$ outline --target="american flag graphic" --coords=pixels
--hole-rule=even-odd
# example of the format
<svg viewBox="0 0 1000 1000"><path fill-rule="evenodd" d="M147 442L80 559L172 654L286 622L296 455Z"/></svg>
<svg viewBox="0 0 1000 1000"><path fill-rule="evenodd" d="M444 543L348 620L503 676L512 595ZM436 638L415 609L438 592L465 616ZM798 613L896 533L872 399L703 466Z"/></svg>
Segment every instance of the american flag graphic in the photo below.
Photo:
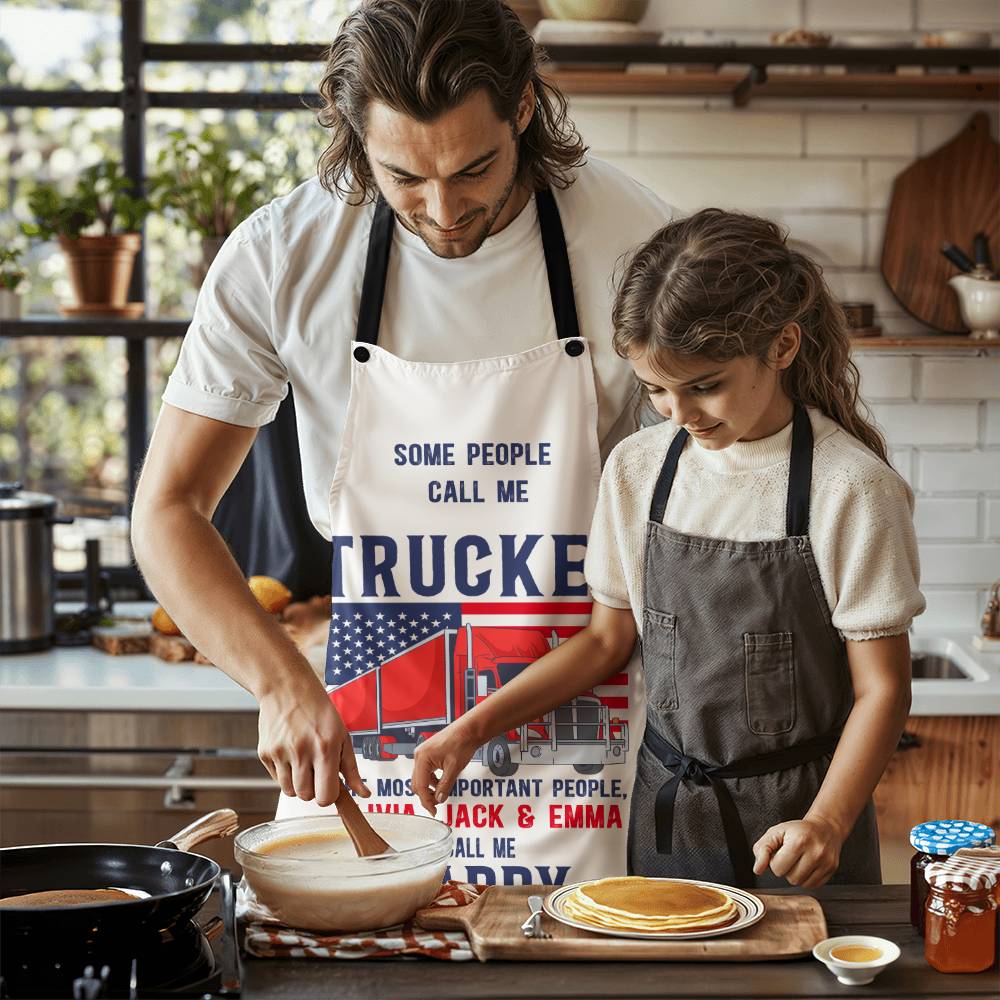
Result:
<svg viewBox="0 0 1000 1000"><path fill-rule="evenodd" d="M566 640L589 623L591 601L555 601L473 602L459 603L428 602L412 603L333 603L327 652L326 683L331 691L377 669L384 663L448 630L452 633L471 625L474 630L497 628L521 629L553 638L552 644ZM628 676L623 671L607 680L593 691L609 709L628 709Z"/></svg>
<svg viewBox="0 0 1000 1000"><path fill-rule="evenodd" d="M335 687L378 667L383 662L416 645L444 629L458 629L466 625L520 627L553 632L562 640L582 629L589 621L591 602L511 602L429 603L333 603L327 653L326 683Z"/></svg>

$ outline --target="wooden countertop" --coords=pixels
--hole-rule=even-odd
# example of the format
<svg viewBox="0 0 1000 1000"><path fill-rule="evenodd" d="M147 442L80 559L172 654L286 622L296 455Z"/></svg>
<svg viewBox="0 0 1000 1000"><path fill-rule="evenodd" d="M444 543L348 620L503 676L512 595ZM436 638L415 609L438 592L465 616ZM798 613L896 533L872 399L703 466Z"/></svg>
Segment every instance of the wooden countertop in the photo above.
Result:
<svg viewBox="0 0 1000 1000"><path fill-rule="evenodd" d="M453 962L426 960L245 960L242 996L248 1000L287 998L302 1000L343 996L352 998L427 997L439 1000L471 996L481 1000L510 997L569 998L707 997L712 998L812 998L834 996L901 998L957 996L995 1000L998 994L998 969L975 975L944 975L930 968L923 959L923 941L909 925L909 886L828 886L813 892L823 906L830 934L861 933L885 937L901 945L901 958L866 987L842 987L823 965L811 957L785 962L729 963L687 963L631 962L627 963Z"/></svg>

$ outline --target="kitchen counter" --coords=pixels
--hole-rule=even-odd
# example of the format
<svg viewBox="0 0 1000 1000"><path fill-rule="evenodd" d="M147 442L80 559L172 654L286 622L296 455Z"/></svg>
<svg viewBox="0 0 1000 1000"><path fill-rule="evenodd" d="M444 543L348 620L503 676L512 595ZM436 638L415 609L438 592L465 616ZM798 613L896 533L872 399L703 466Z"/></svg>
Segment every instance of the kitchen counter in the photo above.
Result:
<svg viewBox="0 0 1000 1000"><path fill-rule="evenodd" d="M54 648L44 652L0 657L0 709L35 710L205 711L256 712L256 700L219 669L187 663L168 663L150 655L110 656L91 647ZM911 716L1000 715L1000 654L979 652L971 644L971 631L916 631L911 640L914 650L950 651L961 658L975 676L973 680L914 680ZM318 647L314 654L322 660L323 650Z"/></svg>
<svg viewBox="0 0 1000 1000"><path fill-rule="evenodd" d="M344 996L353 998L426 997L442 1000L451 998L562 997L706 997L715 998L768 997L811 998L833 996L903 998L956 995L995 1000L999 992L997 968L977 975L944 975L930 968L923 959L923 942L908 922L909 887L897 886L829 886L813 892L825 911L830 936L857 932L884 937L899 944L902 955L867 987L844 987L813 957L777 962L732 963L594 962L472 962L456 963L426 959L330 960L245 959L242 996L248 1000L291 998L298 1000Z"/></svg>
<svg viewBox="0 0 1000 1000"><path fill-rule="evenodd" d="M253 696L216 668L190 663L169 663L151 655L110 656L92 647L55 648L42 652L0 657L0 709L33 710L119 711L206 711L257 712L257 704Z"/></svg>
<svg viewBox="0 0 1000 1000"><path fill-rule="evenodd" d="M43 652L0 656L0 710L163 711L198 711L257 712L256 699L218 668L187 662L168 662L148 654L111 656L91 646L77 647L55 647ZM148 617L158 605L150 602L120 602L115 605L117 615ZM58 612L76 610L79 606L59 603Z"/></svg>

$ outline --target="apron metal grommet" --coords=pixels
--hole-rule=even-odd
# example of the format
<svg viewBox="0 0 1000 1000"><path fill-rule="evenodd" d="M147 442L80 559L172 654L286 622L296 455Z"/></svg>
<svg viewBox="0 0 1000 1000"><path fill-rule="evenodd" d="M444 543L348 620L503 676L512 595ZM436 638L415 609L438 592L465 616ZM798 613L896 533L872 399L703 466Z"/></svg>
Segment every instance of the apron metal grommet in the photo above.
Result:
<svg viewBox="0 0 1000 1000"><path fill-rule="evenodd" d="M565 348L567 354L572 357L579 357L584 351L584 344L579 340L569 340L566 345Z"/></svg>
<svg viewBox="0 0 1000 1000"><path fill-rule="evenodd" d="M368 349L363 346L359 346L354 349L353 354L354 358L359 362L363 363L368 361L370 357L370 353Z"/></svg>

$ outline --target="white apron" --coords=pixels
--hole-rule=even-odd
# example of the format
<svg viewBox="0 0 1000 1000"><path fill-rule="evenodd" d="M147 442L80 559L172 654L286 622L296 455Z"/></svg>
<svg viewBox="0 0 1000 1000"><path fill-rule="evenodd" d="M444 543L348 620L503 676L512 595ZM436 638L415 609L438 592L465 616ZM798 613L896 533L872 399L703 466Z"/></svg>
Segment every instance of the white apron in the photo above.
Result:
<svg viewBox="0 0 1000 1000"><path fill-rule="evenodd" d="M376 345L394 216L381 199L373 217L352 367L351 388L343 442L330 494L333 604L326 673L327 688L352 736L362 776L374 797L358 802L370 811L423 812L410 786L414 748L588 623L590 604L582 567L600 474L594 375L586 341L580 339L563 232L551 191L535 196L559 339L518 354L458 363L405 362ZM634 772L632 717L641 725L644 709L641 684L623 672L551 713L489 742L462 773L437 816L454 828L455 845L449 877L487 884L553 884L625 872L627 803ZM316 812L319 806L282 796L278 817Z"/></svg>

